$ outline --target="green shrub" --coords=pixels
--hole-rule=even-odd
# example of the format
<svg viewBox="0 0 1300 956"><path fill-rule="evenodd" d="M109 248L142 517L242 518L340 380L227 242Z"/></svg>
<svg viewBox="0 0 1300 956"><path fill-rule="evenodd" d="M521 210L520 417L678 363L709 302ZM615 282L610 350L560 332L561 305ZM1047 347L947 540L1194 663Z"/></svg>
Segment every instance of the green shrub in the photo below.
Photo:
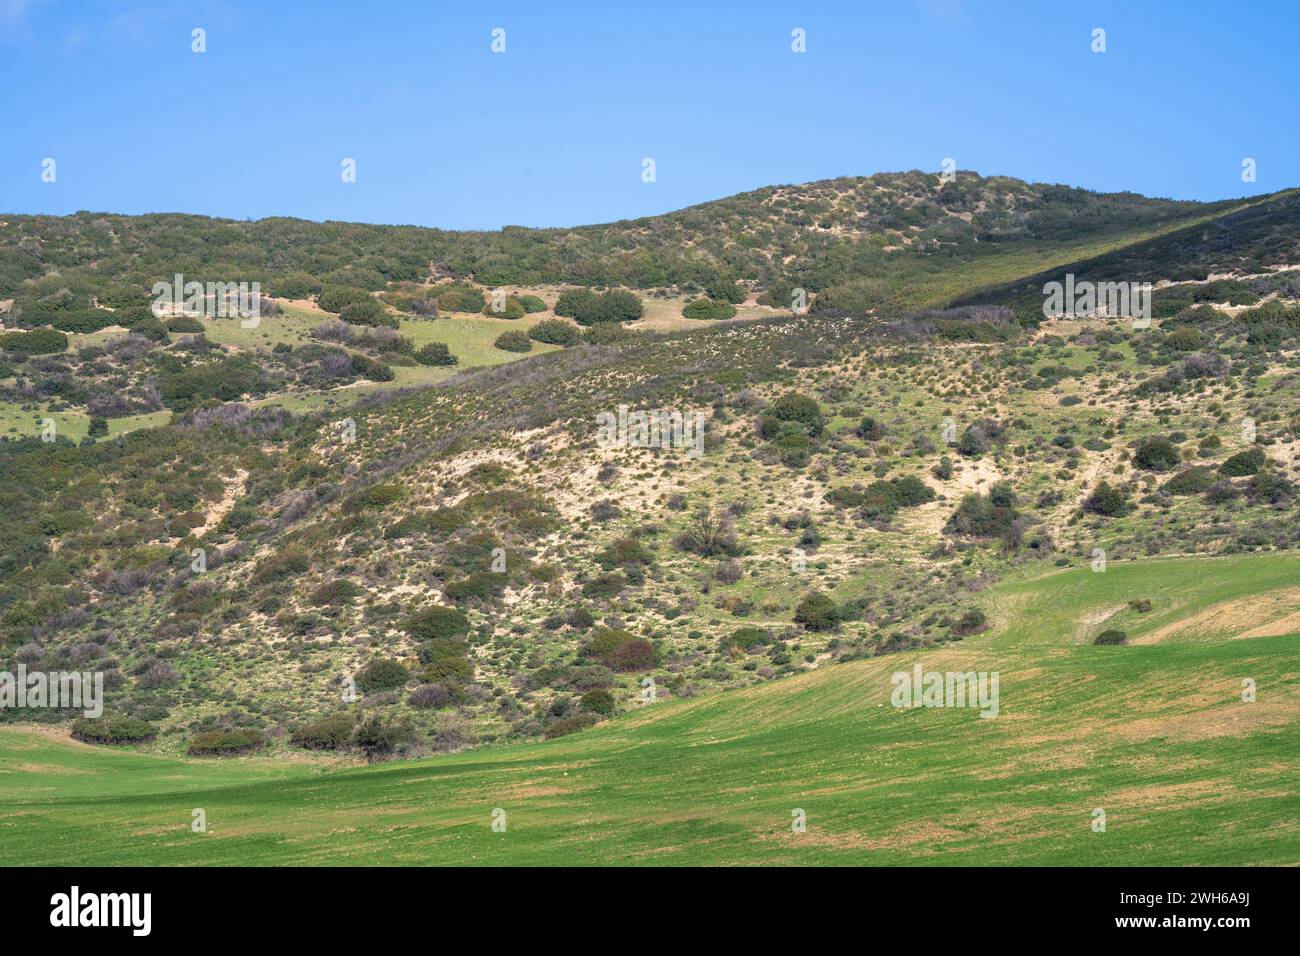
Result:
<svg viewBox="0 0 1300 956"><path fill-rule="evenodd" d="M809 631L826 631L835 629L839 625L842 615L841 610L829 596L817 592L813 592L804 597L796 607L794 621Z"/></svg>
<svg viewBox="0 0 1300 956"><path fill-rule="evenodd" d="M1265 453L1259 447L1253 447L1229 457L1220 467L1220 473L1226 477L1244 477L1254 475L1263 467L1267 460Z"/></svg>
<svg viewBox="0 0 1300 956"><path fill-rule="evenodd" d="M450 353L449 348L445 343L432 342L425 345L415 352L413 357L419 364L427 366L453 366L458 363L458 359Z"/></svg>
<svg viewBox="0 0 1300 956"><path fill-rule="evenodd" d="M425 641L454 638L469 633L470 623L465 614L459 609L435 605L417 610L407 617L402 625L402 629L415 641Z"/></svg>
<svg viewBox="0 0 1300 956"><path fill-rule="evenodd" d="M367 290L353 287L339 286L328 286L321 291L317 299L317 306L324 311L338 314L342 313L346 306L373 300Z"/></svg>
<svg viewBox="0 0 1300 956"><path fill-rule="evenodd" d="M539 322L530 329L528 334L531 339L542 343L569 346L577 344L581 339L581 332L573 324L557 319L547 319Z"/></svg>
<svg viewBox="0 0 1300 956"><path fill-rule="evenodd" d="M588 728L598 722L599 718L593 713L584 713L563 718L553 721L544 732L545 739L551 739L568 735Z"/></svg>
<svg viewBox="0 0 1300 956"><path fill-rule="evenodd" d="M614 696L608 689L596 689L586 692L580 699L580 706L585 711L607 717L612 716L615 710L616 702Z"/></svg>
<svg viewBox="0 0 1300 956"><path fill-rule="evenodd" d="M80 718L73 721L71 727L71 738L82 742L101 744L130 744L146 742L154 739L159 730L149 722L132 718L120 717Z"/></svg>
<svg viewBox="0 0 1300 956"><path fill-rule="evenodd" d="M18 331L0 334L0 350L22 355L51 354L63 352L67 349L69 340L67 335L53 329L39 328L28 331Z"/></svg>
<svg viewBox="0 0 1300 956"><path fill-rule="evenodd" d="M312 562L311 555L302 550L290 549L268 557L258 565L253 575L253 582L258 583L265 583L279 580L288 576L304 573L310 569Z"/></svg>
<svg viewBox="0 0 1300 956"><path fill-rule="evenodd" d="M729 319L735 316L737 311L733 305L727 302L705 297L692 300L682 308L682 315L689 319L714 321Z"/></svg>
<svg viewBox="0 0 1300 956"><path fill-rule="evenodd" d="M366 693L395 689L405 686L411 676L408 669L393 659L379 658L371 662L356 673L355 678L357 687Z"/></svg>
<svg viewBox="0 0 1300 956"><path fill-rule="evenodd" d="M346 513L353 513L369 510L381 510L403 499L406 494L405 488L396 483L379 483L357 492L348 498L344 503L342 510Z"/></svg>
<svg viewBox="0 0 1300 956"><path fill-rule="evenodd" d="M532 341L526 332L519 330L511 330L501 334L494 342L495 347L502 350L519 353L527 352L532 349Z"/></svg>
<svg viewBox="0 0 1300 956"><path fill-rule="evenodd" d="M798 393L789 392L776 399L766 413L779 422L795 422L802 425L807 434L813 437L819 436L824 429L825 421L820 405L816 400Z"/></svg>
<svg viewBox="0 0 1300 956"><path fill-rule="evenodd" d="M546 311L548 307L544 300L537 296L529 294L522 294L517 297L518 302L522 305L526 313L531 314Z"/></svg>
<svg viewBox="0 0 1300 956"><path fill-rule="evenodd" d="M506 296L502 303L490 296L482 311L483 315L495 318L510 320L517 320L524 317L527 312L522 303L512 296ZM499 309L494 307L500 305Z"/></svg>
<svg viewBox="0 0 1300 956"><path fill-rule="evenodd" d="M315 606L338 605L346 604L356 597L364 593L364 589L347 579L336 579L321 586L314 591L309 599L309 603Z"/></svg>
<svg viewBox="0 0 1300 956"><path fill-rule="evenodd" d="M321 719L304 725L293 732L290 739L294 745L308 749L325 750L335 750L345 745L352 736L354 729L354 720L345 714Z"/></svg>
<svg viewBox="0 0 1300 956"><path fill-rule="evenodd" d="M770 644L772 640L772 635L768 630L757 627L742 627L723 640L723 648L735 647L748 652L755 647Z"/></svg>
<svg viewBox="0 0 1300 956"><path fill-rule="evenodd" d="M1181 457L1177 447L1166 438L1153 437L1142 440L1135 450L1133 458L1134 463L1137 467L1147 470L1159 472L1166 471L1180 463Z"/></svg>
<svg viewBox="0 0 1300 956"><path fill-rule="evenodd" d="M1103 632L1097 636L1093 643L1096 645L1122 645L1127 643L1127 636L1125 632L1115 629L1111 629Z"/></svg>
<svg viewBox="0 0 1300 956"><path fill-rule="evenodd" d="M1131 506L1126 495L1119 489L1114 487L1103 481L1096 487L1083 504L1083 509L1091 513L1109 517L1121 516L1131 511Z"/></svg>
<svg viewBox="0 0 1300 956"><path fill-rule="evenodd" d="M497 597L503 590L507 582L506 574L489 571L477 571L461 579L448 583L444 588L444 593L449 599L459 602L469 600L488 601Z"/></svg>
<svg viewBox="0 0 1300 956"><path fill-rule="evenodd" d="M979 633L988 629L988 621L983 611L979 609L972 609L965 612L957 622L952 625L950 629L952 634L960 636L967 636Z"/></svg>
<svg viewBox="0 0 1300 956"><path fill-rule="evenodd" d="M1171 495L1185 495L1198 494L1209 488L1215 481L1214 473L1211 468L1203 466L1195 466L1181 471L1168 480L1162 488Z"/></svg>

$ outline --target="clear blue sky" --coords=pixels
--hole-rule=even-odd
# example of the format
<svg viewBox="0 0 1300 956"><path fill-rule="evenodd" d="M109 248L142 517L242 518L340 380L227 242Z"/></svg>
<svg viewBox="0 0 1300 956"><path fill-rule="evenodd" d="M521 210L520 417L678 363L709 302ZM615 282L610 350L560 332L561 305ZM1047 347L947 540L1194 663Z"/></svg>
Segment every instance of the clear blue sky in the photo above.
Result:
<svg viewBox="0 0 1300 956"><path fill-rule="evenodd" d="M1300 2L1124 2L909 0L834 3L538 2L268 2L0 0L0 211L26 213L183 211L236 218L276 215L467 228L600 222L662 212L760 186L915 168L938 170L945 156L982 173L1179 198L1218 199L1300 185ZM1242 157L1257 159L1257 183L1241 182ZM342 158L356 158L357 183L340 181ZM807 53L791 52L791 29L806 29ZM206 29L207 53L190 52L194 27ZM1106 29L1107 52L1090 52L1094 27ZM506 53L492 54L490 32L506 30ZM45 157L57 161L57 182L40 182ZM657 182L640 180L644 157L657 161Z"/></svg>

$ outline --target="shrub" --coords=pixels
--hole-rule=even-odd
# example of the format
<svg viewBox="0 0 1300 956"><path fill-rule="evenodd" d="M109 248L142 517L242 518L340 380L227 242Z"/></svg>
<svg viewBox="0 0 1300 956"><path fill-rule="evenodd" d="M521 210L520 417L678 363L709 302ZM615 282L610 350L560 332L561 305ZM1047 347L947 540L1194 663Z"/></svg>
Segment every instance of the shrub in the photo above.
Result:
<svg viewBox="0 0 1300 956"><path fill-rule="evenodd" d="M253 582L258 583L265 583L278 580L291 575L304 573L310 569L312 561L311 557L307 552L299 550L287 550L269 557L259 564L253 575Z"/></svg>
<svg viewBox="0 0 1300 956"><path fill-rule="evenodd" d="M573 324L557 319L547 319L539 322L530 329L528 334L531 339L542 343L569 346L577 344L581 339L581 332Z"/></svg>
<svg viewBox="0 0 1300 956"><path fill-rule="evenodd" d="M71 735L73 739L88 743L121 745L146 742L154 739L159 731L156 727L145 721L127 717L102 717L98 719L78 718L72 722Z"/></svg>
<svg viewBox="0 0 1300 956"><path fill-rule="evenodd" d="M957 622L952 625L950 629L952 634L960 636L966 636L980 633L988 629L989 625L986 616L981 609L972 609L965 612Z"/></svg>
<svg viewBox="0 0 1300 956"><path fill-rule="evenodd" d="M554 311L557 316L562 316L576 319L578 315L593 307L592 304L598 296L593 291L587 288L577 288L563 291L558 298Z"/></svg>
<svg viewBox="0 0 1300 956"><path fill-rule="evenodd" d="M317 306L325 312L340 313L349 305L373 300L365 289L341 286L329 286L322 290L317 299Z"/></svg>
<svg viewBox="0 0 1300 956"><path fill-rule="evenodd" d="M632 293L624 290L612 290L603 294L598 294L586 288L567 290L560 295L554 310L557 316L571 317L581 325L595 325L603 323L620 323L640 319L644 313L641 300Z"/></svg>
<svg viewBox="0 0 1300 956"><path fill-rule="evenodd" d="M705 297L692 300L683 307L682 314L688 319L715 321L729 319L735 316L737 311L733 305L727 302Z"/></svg>
<svg viewBox="0 0 1300 956"><path fill-rule="evenodd" d="M308 601L315 606L338 605L346 604L359 595L364 593L364 589L347 579L336 579L322 585L313 592Z"/></svg>
<svg viewBox="0 0 1300 956"><path fill-rule="evenodd" d="M414 353L415 360L422 365L429 366L452 366L458 364L458 359L450 353L449 348L445 343L432 342L426 344Z"/></svg>
<svg viewBox="0 0 1300 956"><path fill-rule="evenodd" d="M1133 458L1135 466L1143 469L1158 472L1166 471L1180 463L1181 457L1176 446L1166 438L1154 437L1142 440L1135 450Z"/></svg>
<svg viewBox="0 0 1300 956"><path fill-rule="evenodd" d="M585 330L582 337L585 343L593 345L606 345L628 340L635 334L618 323L602 323L591 327Z"/></svg>
<svg viewBox="0 0 1300 956"><path fill-rule="evenodd" d="M1115 629L1111 629L1105 631L1098 635L1094 641L1094 645L1122 645L1127 643L1127 636L1125 632Z"/></svg>
<svg viewBox="0 0 1300 956"><path fill-rule="evenodd" d="M509 320L518 320L526 314L526 309L514 296L507 296L502 300L492 295L483 307L482 314L490 317Z"/></svg>
<svg viewBox="0 0 1300 956"><path fill-rule="evenodd" d="M1112 486L1105 482L1101 482L1084 502L1083 507L1085 511L1104 516L1115 517L1127 514L1131 507L1126 495L1119 489Z"/></svg>
<svg viewBox="0 0 1300 956"><path fill-rule="evenodd" d="M684 529L674 540L675 547L705 557L735 556L741 551L736 538L733 518L725 512L716 512L706 507L696 510L688 520Z"/></svg>
<svg viewBox="0 0 1300 956"><path fill-rule="evenodd" d="M371 662L355 674L356 686L366 693L385 690L392 690L405 686L410 677L410 671L395 660L380 658Z"/></svg>
<svg viewBox="0 0 1300 956"><path fill-rule="evenodd" d="M457 699L456 695L448 685L436 683L420 684L408 696L408 702L414 709L429 710L438 710L453 705Z"/></svg>
<svg viewBox="0 0 1300 956"><path fill-rule="evenodd" d="M841 610L829 596L817 592L813 592L804 597L796 607L794 621L809 631L824 631L836 629L841 619Z"/></svg>
<svg viewBox="0 0 1300 956"><path fill-rule="evenodd" d="M180 315L169 318L166 324L166 330L171 333L184 334L205 333L205 326L199 319L186 315Z"/></svg>
<svg viewBox="0 0 1300 956"><path fill-rule="evenodd" d="M52 329L41 328L28 331L18 331L0 334L0 350L22 355L51 354L62 352L67 349L69 340L66 334Z"/></svg>
<svg viewBox="0 0 1300 956"><path fill-rule="evenodd" d="M494 342L495 347L502 350L519 353L528 352L532 347L532 342L527 333L519 330L511 330L501 334Z"/></svg>
<svg viewBox="0 0 1300 956"><path fill-rule="evenodd" d="M352 718L346 715L339 715L318 720L304 725L293 732L290 739L294 745L308 749L325 750L335 750L347 743L354 730L354 723Z"/></svg>
<svg viewBox="0 0 1300 956"><path fill-rule="evenodd" d="M999 482L992 487L987 495L973 494L966 495L944 527L948 532L975 537L1008 537L1013 534L1019 516L1015 508L1016 497L1010 485L1005 482Z"/></svg>
<svg viewBox="0 0 1300 956"><path fill-rule="evenodd" d="M529 294L522 294L517 297L517 301L521 304L527 314L531 314L546 311L548 308L544 300L537 296Z"/></svg>
<svg viewBox="0 0 1300 956"><path fill-rule="evenodd" d="M615 710L615 696L607 689L597 689L586 692L580 699L580 705L584 711L607 717L612 716Z"/></svg>
<svg viewBox="0 0 1300 956"><path fill-rule="evenodd" d="M768 630L757 627L742 627L723 640L723 648L735 647L748 652L755 647L770 644L772 640L772 636Z"/></svg>
<svg viewBox="0 0 1300 956"><path fill-rule="evenodd" d="M878 441L884 439L887 434L885 425L873 417L868 416L863 418L856 430L856 434L865 441Z"/></svg>
<svg viewBox="0 0 1300 956"><path fill-rule="evenodd" d="M600 599L614 597L628 585L628 581L624 574L615 571L601 574L593 577L585 582L582 589L585 596Z"/></svg>
<svg viewBox="0 0 1300 956"><path fill-rule="evenodd" d="M1266 456L1262 449L1253 447L1228 458L1220 467L1220 473L1226 477L1244 477L1256 474L1266 463Z"/></svg>
<svg viewBox="0 0 1300 956"><path fill-rule="evenodd" d="M447 584L444 588L444 593L449 599L459 602L469 600L488 601L498 596L504 588L507 581L506 574L489 571L477 571L465 577Z"/></svg>
<svg viewBox="0 0 1300 956"><path fill-rule="evenodd" d="M1168 480L1162 488L1171 495L1188 495L1201 493L1210 487L1214 482L1214 473L1210 468L1202 466L1196 466L1181 471Z"/></svg>
<svg viewBox="0 0 1300 956"><path fill-rule="evenodd" d="M647 670L654 666L654 652L651 642L638 638L619 646L606 655L603 661L607 666L616 671L625 672L634 672Z"/></svg>
<svg viewBox="0 0 1300 956"><path fill-rule="evenodd" d="M801 425L809 436L816 437L824 430L825 421L819 403L810 397L790 391L777 399L768 410L768 414L780 422L795 422Z"/></svg>
<svg viewBox="0 0 1300 956"><path fill-rule="evenodd" d="M263 747L265 742L262 732L257 730L247 728L243 729L203 731L195 736L188 747L188 753L193 756L229 755L246 752Z"/></svg>
<svg viewBox="0 0 1300 956"><path fill-rule="evenodd" d="M354 513L369 510L381 510L403 499L406 493L404 488L396 483L378 483L355 493L344 502L343 509L344 513Z"/></svg>
<svg viewBox="0 0 1300 956"><path fill-rule="evenodd" d="M422 641L453 638L469 633L470 624L465 614L459 609L435 605L421 609L411 614L402 624L402 628L413 640Z"/></svg>
<svg viewBox="0 0 1300 956"><path fill-rule="evenodd" d="M393 753L399 746L412 738L411 728L405 722L386 722L376 714L358 725L353 735L353 744L367 755L368 759L373 760L381 756Z"/></svg>
<svg viewBox="0 0 1300 956"><path fill-rule="evenodd" d="M545 739L551 739L568 735L586 729L600 720L594 713L585 713L559 719L552 722L544 732Z"/></svg>

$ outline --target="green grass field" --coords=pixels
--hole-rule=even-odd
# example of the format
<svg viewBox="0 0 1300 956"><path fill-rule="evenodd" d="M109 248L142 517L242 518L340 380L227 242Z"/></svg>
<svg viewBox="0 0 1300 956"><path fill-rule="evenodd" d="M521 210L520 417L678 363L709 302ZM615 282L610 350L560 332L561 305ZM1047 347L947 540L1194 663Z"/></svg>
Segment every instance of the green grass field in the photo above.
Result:
<svg viewBox="0 0 1300 956"><path fill-rule="evenodd" d="M1240 639L1252 613L1300 582L1300 557L1290 554L1113 563L1100 575L1084 567L1005 583L979 596L995 626L984 634L944 647L830 666L758 687L654 704L567 738L366 767L304 758L183 759L71 743L50 730L0 729L0 845L5 864L318 864L850 864L1235 865L1300 864L1300 631ZM998 671L1001 713L985 720L973 709L899 709L890 705L890 676L919 662L928 670ZM1167 641L1099 648L1088 643L1104 623L1139 639L1181 622ZM191 832L192 810L205 810L208 833ZM1139 616L1126 602L1144 596L1153 610ZM806 832L791 832L794 811L806 813ZM1241 699L1246 678L1255 682L1257 701ZM1106 811L1105 833L1092 828L1096 808ZM496 809L505 811L505 833L491 828Z"/></svg>

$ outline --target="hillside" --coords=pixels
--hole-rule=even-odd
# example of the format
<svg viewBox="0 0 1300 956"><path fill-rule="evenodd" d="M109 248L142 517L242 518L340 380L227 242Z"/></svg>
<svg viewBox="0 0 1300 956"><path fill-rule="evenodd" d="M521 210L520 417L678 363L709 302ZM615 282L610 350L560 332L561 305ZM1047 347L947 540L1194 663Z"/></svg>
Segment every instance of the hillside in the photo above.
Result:
<svg viewBox="0 0 1300 956"><path fill-rule="evenodd" d="M1017 577L979 597L995 623L989 633L954 646L844 664L746 690L658 703L566 739L362 768L299 759L183 760L88 747L29 730L0 729L0 794L9 810L1 826L9 860L82 865L500 864L1257 865L1294 863L1300 841L1294 776L1300 756L1297 625L1235 640L1269 596L1294 586L1300 566L1292 555L1121 562L1099 575L1085 569ZM1001 671L1001 713L983 721L971 710L891 708L890 674L924 667ZM1150 621L1130 625L1140 647L1092 647L1078 641L1119 600L1141 596L1155 603ZM1256 681L1258 701L1241 702L1243 675ZM207 833L191 832L194 809L204 810ZM796 809L806 815L806 832L791 831ZM1092 828L1098 808L1106 813L1104 833ZM505 832L491 828L497 810L504 811Z"/></svg>
<svg viewBox="0 0 1300 956"><path fill-rule="evenodd" d="M986 597L1002 581L1105 570L1167 556L1280 560L1295 550L1300 441L1300 291L1293 193L1207 207L970 177L940 186L918 173L769 189L645 222L491 238L345 224L225 223L191 217L11 217L1 230L13 315L34 328L9 335L68 338L61 349L5 352L13 439L0 444L0 668L92 669L105 673L109 714L132 747L164 760L218 741L220 750L298 759L324 749L351 763L590 733L644 707L648 680L657 706L795 682L916 652L961 655L997 623ZM485 266L448 265L495 242L578 244L555 261L615 263L659 249L643 228L698 265L721 305L734 292L737 322L695 320L681 314L697 287L583 297L563 285L510 285L511 313L492 314ZM154 315L133 301L159 275L239 266L297 279L251 329L227 318ZM1156 284L1151 328L1106 315L1043 318L1040 279L1066 271ZM839 276L801 317L757 301L777 286L759 259L784 258L787 227L813 269ZM670 448L607 441L600 421L661 408L704 426ZM906 308L872 292L863 308L841 307L875 281L855 256L887 256L899 289L931 290ZM1165 611L1122 609L1139 595L1114 595L1116 620L1070 632L1081 645L1118 629L1133 644ZM1300 596L1279 584L1252 630L1294 620ZM921 308L939 287L967 295L959 307ZM571 282L575 276L541 270L494 277ZM75 714L45 711L45 720L67 728ZM135 326L100 325L143 308ZM746 248L724 276L715 264ZM1134 646L1085 653L1145 654ZM52 417L55 441L36 438Z"/></svg>

